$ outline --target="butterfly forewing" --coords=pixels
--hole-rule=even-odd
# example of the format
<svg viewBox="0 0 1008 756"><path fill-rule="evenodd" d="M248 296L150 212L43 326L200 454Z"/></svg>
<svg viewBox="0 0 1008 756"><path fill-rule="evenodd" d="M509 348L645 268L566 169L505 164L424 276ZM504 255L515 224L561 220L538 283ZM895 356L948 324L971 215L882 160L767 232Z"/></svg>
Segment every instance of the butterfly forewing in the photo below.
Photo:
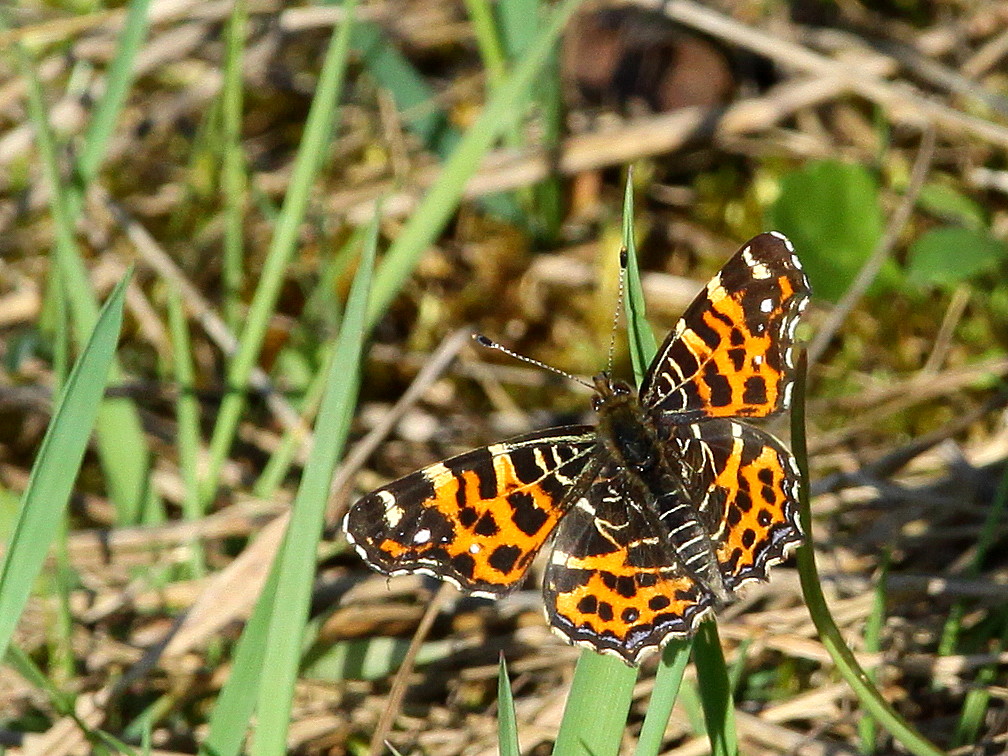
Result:
<svg viewBox="0 0 1008 756"><path fill-rule="evenodd" d="M569 494L591 460L595 441L594 429L586 425L552 429L466 453L417 471L363 497L349 511L344 522L344 529L362 557L374 568L388 575L421 571L445 579L476 595L495 596L507 593L516 586L566 510Z"/></svg>
<svg viewBox="0 0 1008 756"><path fill-rule="evenodd" d="M641 400L646 410L667 416L671 422L684 423L707 417L763 417L789 404L794 364L793 345L796 324L808 301L810 286L789 241L777 233L765 233L754 238L735 254L690 305L660 349L641 386Z"/></svg>

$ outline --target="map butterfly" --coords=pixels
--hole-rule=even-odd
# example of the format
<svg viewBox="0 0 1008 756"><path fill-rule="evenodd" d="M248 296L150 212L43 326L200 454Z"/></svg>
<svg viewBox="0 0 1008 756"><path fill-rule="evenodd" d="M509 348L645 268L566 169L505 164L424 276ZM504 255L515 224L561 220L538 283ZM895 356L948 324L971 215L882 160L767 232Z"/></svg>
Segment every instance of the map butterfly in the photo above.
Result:
<svg viewBox="0 0 1008 756"><path fill-rule="evenodd" d="M348 511L343 524L349 540L369 566L387 575L421 572L450 582L472 595L495 598L508 594L519 585L537 554L551 538L543 588L547 620L566 641L618 656L630 665L671 639L689 636L711 611L730 602L741 585L767 579L768 570L803 540L797 510L799 475L793 455L772 435L736 418L762 418L789 406L793 382L795 327L809 300L810 286L789 240L772 231L755 237L739 250L688 307L650 364L639 391L603 372L594 378L597 426L578 425L546 429L456 456L404 477L364 496Z"/></svg>

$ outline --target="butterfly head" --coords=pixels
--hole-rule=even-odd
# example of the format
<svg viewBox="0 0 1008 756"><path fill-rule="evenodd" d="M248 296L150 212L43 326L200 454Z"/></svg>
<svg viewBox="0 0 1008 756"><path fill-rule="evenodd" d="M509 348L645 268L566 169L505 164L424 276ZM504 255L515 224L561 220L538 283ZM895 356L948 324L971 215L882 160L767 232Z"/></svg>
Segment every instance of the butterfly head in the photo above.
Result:
<svg viewBox="0 0 1008 756"><path fill-rule="evenodd" d="M593 382L596 393L593 399L593 408L599 413L605 408L611 408L618 406L636 403L637 397L636 391L628 384L622 381L613 379L608 372L603 371L593 376Z"/></svg>

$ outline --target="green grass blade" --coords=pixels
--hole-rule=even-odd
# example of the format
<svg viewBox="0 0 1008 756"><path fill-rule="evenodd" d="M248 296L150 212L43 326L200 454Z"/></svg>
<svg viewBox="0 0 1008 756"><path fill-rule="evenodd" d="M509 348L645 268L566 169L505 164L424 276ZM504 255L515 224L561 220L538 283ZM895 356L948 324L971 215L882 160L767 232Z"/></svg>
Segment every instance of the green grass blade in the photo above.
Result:
<svg viewBox="0 0 1008 756"><path fill-rule="evenodd" d="M535 79L548 59L568 17L583 0L564 0L555 9L526 56L494 93L477 120L464 136L446 163L440 174L385 255L375 277L374 294L369 312L369 323L374 324L397 294L412 272L423 253L442 231L458 205L466 183L477 170L482 159L495 142L515 121L523 111L522 106Z"/></svg>
<svg viewBox="0 0 1008 756"><path fill-rule="evenodd" d="M1004 518L1006 509L1008 509L1008 473L1001 480L991 506L988 510L971 560L966 571L967 576L979 576L983 564L998 532L999 525ZM952 606L944 625L937 652L940 657L955 654L958 648L959 636L967 608L965 602L959 601Z"/></svg>
<svg viewBox="0 0 1008 756"><path fill-rule="evenodd" d="M520 756L520 746L518 736L517 722L512 691L510 685L505 659L502 653L500 657L498 680L498 750L499 756Z"/></svg>
<svg viewBox="0 0 1008 756"><path fill-rule="evenodd" d="M976 742L981 728L986 718L990 695L987 689L997 678L999 665L989 665L980 670L972 688L967 693L952 740L953 748ZM986 516L968 572L971 575L978 575L991 547L995 545L1008 505L1008 469L1002 475L993 500ZM1008 643L1008 620L1002 607L1002 628L1000 637L995 639L986 650L991 653L999 653ZM958 642L959 623L955 624L951 640L953 648ZM960 603L953 607L961 620L965 612L964 604Z"/></svg>
<svg viewBox="0 0 1008 756"><path fill-rule="evenodd" d="M716 624L712 619L701 623L693 642L693 657L697 672L698 688L703 709L706 729L713 756L734 756L739 753L734 718L734 706L729 677L722 650Z"/></svg>
<svg viewBox="0 0 1008 756"><path fill-rule="evenodd" d="M541 0L503 0L497 3L497 15L499 20L500 34L508 61L518 61L533 43L539 27Z"/></svg>
<svg viewBox="0 0 1008 756"><path fill-rule="evenodd" d="M278 578L276 595L284 597L282 605L274 603L260 682L253 756L265 756L284 751L309 604L316 552L321 535L332 476L348 435L355 403L366 325L366 314L377 243L378 227L376 218L371 239L366 247L349 296L328 379L328 386L320 408L313 445L291 513L290 523L278 557Z"/></svg>
<svg viewBox="0 0 1008 756"><path fill-rule="evenodd" d="M225 322L237 333L241 319L241 294L243 287L244 249L243 238L247 198L246 163L241 141L243 114L243 85L242 70L248 20L247 0L236 0L226 29L225 40L226 55L223 85L221 95L221 140L223 144L223 157L220 180L223 199L224 232L222 266L221 270L223 295L222 309Z"/></svg>
<svg viewBox="0 0 1008 756"><path fill-rule="evenodd" d="M126 99L135 72L135 58L146 36L149 23L148 13L151 0L131 0L127 7L122 30L119 36L115 56L106 73L104 93L91 113L90 120L82 142L83 146L77 160L76 166L80 183L84 187L95 177L106 153L107 147Z"/></svg>
<svg viewBox="0 0 1008 756"><path fill-rule="evenodd" d="M646 307L641 283L633 230L633 194L632 173L628 171L624 197L622 228L622 243L627 255L626 266L625 305L629 342L629 346L636 382L640 384L650 363L657 351L657 344L652 330L646 318Z"/></svg>
<svg viewBox="0 0 1008 756"><path fill-rule="evenodd" d="M797 551L797 562L804 599L822 642L836 665L841 675L849 684L863 706L890 735L916 756L939 756L942 752L919 733L896 712L880 694L845 643L841 633L832 617L822 590L816 565L813 546L813 535L809 499L807 446L805 432L805 410L806 358L803 353L797 372L794 388L791 419L792 449L801 472L800 517L806 541Z"/></svg>
<svg viewBox="0 0 1008 756"><path fill-rule="evenodd" d="M493 9L487 0L465 0L467 13L472 24L478 47L486 72L489 92L495 89L505 79L507 67L503 50L496 26Z"/></svg>
<svg viewBox="0 0 1008 756"><path fill-rule="evenodd" d="M171 285L168 292L168 330L172 348L174 378L178 391L175 406L176 410L178 463L184 489L182 505L183 514L186 520L193 522L203 517L205 512L198 488L198 464L200 440L200 409L195 393L195 371L192 359L192 349L188 325L185 318L181 292ZM205 574L206 568L202 546L197 540L190 544L192 573L195 578Z"/></svg>
<svg viewBox="0 0 1008 756"><path fill-rule="evenodd" d="M634 756L656 756L660 752L665 732L682 683L682 678L689 660L692 643L687 640L681 641L673 640L663 648L662 661L656 673L655 685L645 715Z"/></svg>
<svg viewBox="0 0 1008 756"><path fill-rule="evenodd" d="M354 2L348 2L348 18L334 33L327 51L294 165L290 183L261 273L260 281L249 308L238 348L232 358L228 372L228 393L222 402L210 444L210 459L202 493L205 499L209 499L215 489L225 459L230 449L245 404L244 391L257 358L291 258L296 248L300 226L304 216L313 183L331 140L348 60Z"/></svg>
<svg viewBox="0 0 1008 756"><path fill-rule="evenodd" d="M618 754L632 700L632 691L637 678L637 670L626 665L621 660L586 649L580 654L553 752L554 756L614 756Z"/></svg>
<svg viewBox="0 0 1008 756"><path fill-rule="evenodd" d="M99 315L95 328L67 380L33 466L13 533L0 566L0 658L4 657L15 627L25 606L35 580L40 573L50 546L58 533L74 482L82 461L104 391L119 335L125 291L130 276L126 275L117 285Z"/></svg>
<svg viewBox="0 0 1008 756"><path fill-rule="evenodd" d="M991 695L990 686L997 684L999 679L1003 680L1003 673L999 664L990 664L981 669L965 697L961 713L952 740L952 747L958 748L979 742L980 732L987 719ZM989 653L997 655L1001 653L1008 643L1008 617L1002 616L1002 630L997 642L987 649Z"/></svg>
<svg viewBox="0 0 1008 756"><path fill-rule="evenodd" d="M864 650L868 653L878 653L881 649L881 638L885 619L886 603L887 578L890 561L890 554L886 551L882 553L878 583L873 594L873 603L864 627ZM875 752L876 748L877 728L875 720L870 716L865 715L858 720L858 730L861 752L869 756ZM868 675L873 683L877 683L877 676L874 670L868 670Z"/></svg>
<svg viewBox="0 0 1008 756"><path fill-rule="evenodd" d="M259 689L271 615L274 610L279 571L276 562L268 576L258 600L236 646L232 662L232 670L218 697L209 719L208 733L198 752L202 756L238 756L245 741L248 727L255 709Z"/></svg>
<svg viewBox="0 0 1008 756"><path fill-rule="evenodd" d="M627 255L624 302L627 318L629 346L636 382L640 383L658 348L653 332L646 318L646 307L640 279L633 226L633 193L632 172L628 171L624 197L622 229L622 243ZM679 692L692 647L692 639L677 640L673 639L663 648L662 659L657 673L655 687L649 704L637 749L640 754L658 753L667 724Z"/></svg>

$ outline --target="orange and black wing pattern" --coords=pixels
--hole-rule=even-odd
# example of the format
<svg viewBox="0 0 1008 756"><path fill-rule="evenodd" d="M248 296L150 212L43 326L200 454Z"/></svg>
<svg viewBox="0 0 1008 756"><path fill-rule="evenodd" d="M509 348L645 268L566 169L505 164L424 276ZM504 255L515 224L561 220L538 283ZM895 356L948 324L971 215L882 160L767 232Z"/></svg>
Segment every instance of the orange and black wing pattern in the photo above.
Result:
<svg viewBox="0 0 1008 756"><path fill-rule="evenodd" d="M478 449L424 468L374 491L355 503L344 518L344 529L350 541L370 567L389 575L419 572L447 580L471 594L489 597L504 595L518 586L537 552L548 539L568 507L574 488L593 465L596 435L588 425L556 428Z"/></svg>
<svg viewBox="0 0 1008 756"><path fill-rule="evenodd" d="M766 580L771 566L784 560L791 549L801 544L803 536L798 512L799 474L793 455L772 435L747 424L725 419L720 419L673 427L673 442L680 446L683 463L684 489L690 492L700 519L707 527L716 558L726 587L732 592L749 582Z"/></svg>
<svg viewBox="0 0 1008 756"><path fill-rule="evenodd" d="M673 638L691 635L699 622L715 603L712 594L691 576L665 538L660 537L661 528L649 503L639 501L627 488L623 469L611 464L604 469L580 499L573 504L559 526L543 584L547 618L555 631L570 642L623 658L628 664L637 664L643 656Z"/></svg>
<svg viewBox="0 0 1008 756"><path fill-rule="evenodd" d="M670 422L685 423L712 417L763 417L789 405L794 365L793 343L797 323L809 300L810 286L791 243L782 235L772 231L755 237L737 252L690 305L660 349L640 388L641 404L651 413L666 414Z"/></svg>

